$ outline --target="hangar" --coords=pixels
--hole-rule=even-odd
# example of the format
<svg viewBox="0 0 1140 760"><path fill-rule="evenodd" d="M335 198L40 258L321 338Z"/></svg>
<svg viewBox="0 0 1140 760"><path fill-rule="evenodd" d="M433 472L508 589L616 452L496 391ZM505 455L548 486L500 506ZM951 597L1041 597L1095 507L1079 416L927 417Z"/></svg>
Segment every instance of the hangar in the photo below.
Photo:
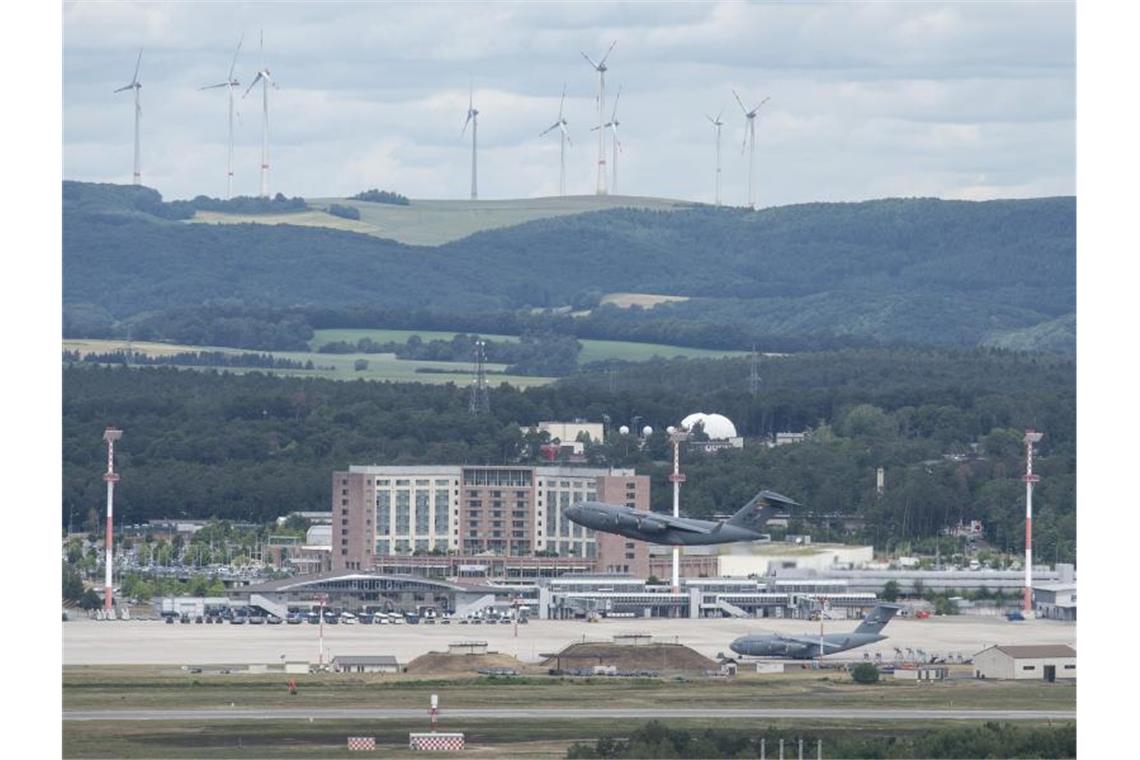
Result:
<svg viewBox="0 0 1140 760"><path fill-rule="evenodd" d="M1068 645L1023 645L1019 646L992 646L973 656L976 678L1011 680L1043 680L1051 682L1060 679L1076 679L1076 651Z"/></svg>

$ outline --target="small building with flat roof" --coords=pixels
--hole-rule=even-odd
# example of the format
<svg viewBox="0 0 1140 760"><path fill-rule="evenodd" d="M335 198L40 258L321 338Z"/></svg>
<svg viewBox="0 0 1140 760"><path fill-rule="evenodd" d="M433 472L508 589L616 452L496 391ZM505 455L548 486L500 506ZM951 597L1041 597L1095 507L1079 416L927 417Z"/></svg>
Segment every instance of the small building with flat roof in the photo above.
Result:
<svg viewBox="0 0 1140 760"><path fill-rule="evenodd" d="M395 657L386 655L376 656L367 656L351 655L333 657L332 666L336 672L361 672L400 673L400 667Z"/></svg>
<svg viewBox="0 0 1140 760"><path fill-rule="evenodd" d="M1076 679L1076 651L1068 645L1023 645L1019 646L992 646L973 656L974 672L976 678L1008 680L1043 680L1051 682L1060 679Z"/></svg>

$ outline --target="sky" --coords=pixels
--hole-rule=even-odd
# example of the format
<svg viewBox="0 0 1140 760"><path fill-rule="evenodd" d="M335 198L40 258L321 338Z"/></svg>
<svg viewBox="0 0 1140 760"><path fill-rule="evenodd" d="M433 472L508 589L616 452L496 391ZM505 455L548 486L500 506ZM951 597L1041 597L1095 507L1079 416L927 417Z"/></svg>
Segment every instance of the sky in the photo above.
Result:
<svg viewBox="0 0 1140 760"><path fill-rule="evenodd" d="M1075 194L1076 70L1075 8L1071 2L869 3L565 3L68 2L63 5L63 166L66 179L127 183L132 179L133 93L112 91L129 83L140 46L142 178L168 198L225 195L226 89L197 89L225 80L239 37L245 36L234 72L243 93L258 69L258 33L264 34L264 61L279 89L270 91L270 192L308 197L343 196L376 186L415 198L466 198L470 191L470 130L461 137L471 84L478 113L479 196L488 199L557 195L559 187L559 139L538 134L556 121L563 84L570 139L566 160L568 194L594 193L597 173L597 75L579 51L596 60L616 40L606 79L606 115L620 86L620 147L611 192L713 202L715 194L715 131L706 118L723 111L721 196L725 204L747 203L748 157L742 150L746 122L732 89L750 106L769 96L757 115L754 187L757 206L921 195L969 200ZM257 194L262 120L259 88L236 102L234 194Z"/></svg>

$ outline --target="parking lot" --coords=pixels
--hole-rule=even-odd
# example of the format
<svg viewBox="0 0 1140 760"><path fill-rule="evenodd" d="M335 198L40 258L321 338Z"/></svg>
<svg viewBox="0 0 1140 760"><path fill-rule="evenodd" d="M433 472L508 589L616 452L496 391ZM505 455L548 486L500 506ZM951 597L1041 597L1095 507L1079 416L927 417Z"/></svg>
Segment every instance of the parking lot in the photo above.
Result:
<svg viewBox="0 0 1140 760"><path fill-rule="evenodd" d="M486 641L491 649L531 663L578 640L607 641L620 634L647 633L659 640L685 644L710 657L729 652L728 645L736 637L748 633L769 631L799 635L817 635L820 624L799 620L750 620L726 618L722 619L610 619L595 623L533 620L525 625L515 625L481 624L327 625L323 626L325 659L338 655L393 655L403 664L428 651L446 651L449 643L469 640ZM100 621L81 619L63 623L64 665L134 664L165 664L188 665L270 663L292 660L318 661L320 625L307 623L270 625L166 623L160 620ZM994 644L1076 644L1076 625L1053 621L1035 620L1013 623L997 618L955 616L915 620L894 620L884 631L888 640L837 656L845 659L880 654L884 663L894 661L897 646L905 655L921 650L928 655L968 657ZM825 622L824 632L852 631L857 621Z"/></svg>

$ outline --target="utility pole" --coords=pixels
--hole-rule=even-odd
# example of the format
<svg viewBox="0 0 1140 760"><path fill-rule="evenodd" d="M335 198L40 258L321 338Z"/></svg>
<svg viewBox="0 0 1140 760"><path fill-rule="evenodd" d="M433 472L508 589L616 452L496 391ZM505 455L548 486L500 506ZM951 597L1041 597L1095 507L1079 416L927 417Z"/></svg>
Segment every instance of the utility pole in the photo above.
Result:
<svg viewBox="0 0 1140 760"><path fill-rule="evenodd" d="M469 402L469 412L474 415L489 413L489 396L486 378L484 346L486 342L480 339L475 341L474 354L474 375Z"/></svg>

